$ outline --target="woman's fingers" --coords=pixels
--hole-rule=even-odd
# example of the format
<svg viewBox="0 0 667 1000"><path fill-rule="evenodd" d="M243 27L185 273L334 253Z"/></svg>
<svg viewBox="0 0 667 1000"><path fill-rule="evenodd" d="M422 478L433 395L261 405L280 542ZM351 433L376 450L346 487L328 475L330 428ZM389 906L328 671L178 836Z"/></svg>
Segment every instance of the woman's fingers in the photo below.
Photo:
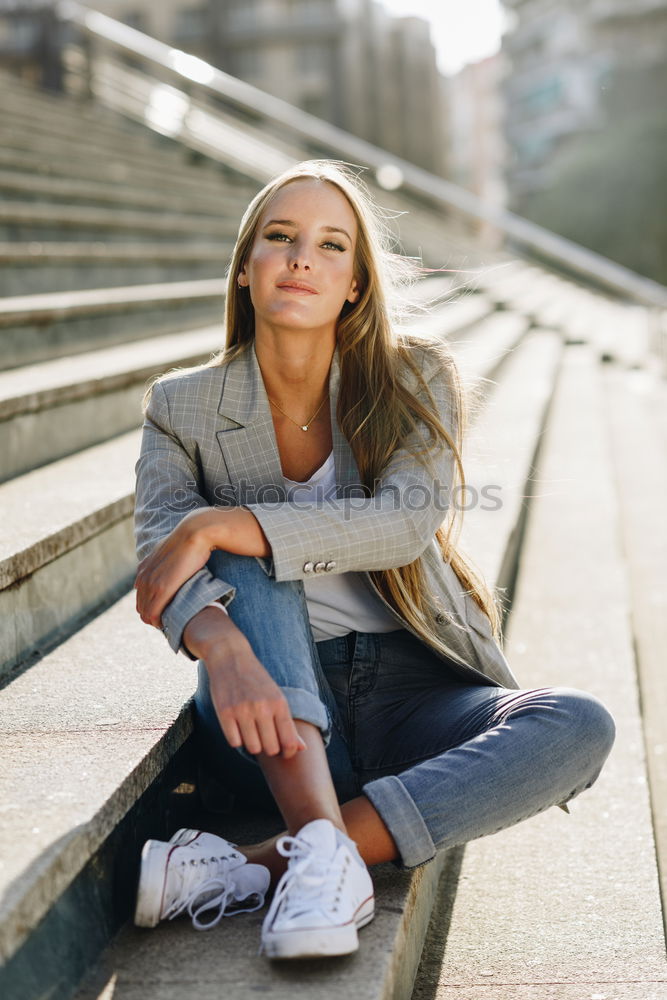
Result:
<svg viewBox="0 0 667 1000"><path fill-rule="evenodd" d="M269 715L258 718L256 725L261 745L261 752L269 756L277 756L281 751L281 747L276 727L276 723L273 715Z"/></svg>
<svg viewBox="0 0 667 1000"><path fill-rule="evenodd" d="M252 755L259 755L262 751L262 744L260 736L258 732L257 724L254 719L246 719L239 725L243 747Z"/></svg>
<svg viewBox="0 0 667 1000"><path fill-rule="evenodd" d="M276 726L277 730L283 757L288 760L293 757L300 751L306 749L306 745L297 732L295 724L287 707L287 712L279 715L276 719Z"/></svg>
<svg viewBox="0 0 667 1000"><path fill-rule="evenodd" d="M236 748L242 745L243 743L239 727L236 721L233 717L228 716L220 721L224 736L231 747Z"/></svg>
<svg viewBox="0 0 667 1000"><path fill-rule="evenodd" d="M233 712L224 712L223 732L229 744L234 747L243 746L250 754L257 755L261 753L274 757L281 754L285 759L289 759L305 748L305 744L299 735L287 707L275 715L266 709L266 704L256 706L254 711L250 712L244 710L237 714Z"/></svg>
<svg viewBox="0 0 667 1000"><path fill-rule="evenodd" d="M214 649L206 664L210 678L212 698L221 727L230 746L237 748L242 746L253 755L263 753L271 757L281 755L285 759L291 758L307 747L297 731L286 696L254 655L248 645L244 642L240 645L233 644L227 651Z"/></svg>
<svg viewBox="0 0 667 1000"><path fill-rule="evenodd" d="M246 703L235 707L227 707L220 715L220 721L223 732L230 746L237 748L243 746L250 754L257 755L263 752L275 756L280 750L272 717L267 712L263 713L255 707Z"/></svg>

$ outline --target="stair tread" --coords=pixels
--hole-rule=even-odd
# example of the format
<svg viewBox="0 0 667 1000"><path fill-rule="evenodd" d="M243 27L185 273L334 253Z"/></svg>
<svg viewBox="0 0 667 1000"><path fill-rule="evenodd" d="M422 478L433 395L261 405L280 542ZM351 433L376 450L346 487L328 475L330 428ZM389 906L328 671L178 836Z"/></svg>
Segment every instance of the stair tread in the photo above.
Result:
<svg viewBox="0 0 667 1000"><path fill-rule="evenodd" d="M0 857L0 957L9 958L124 815L190 731L191 724L186 704L194 686L192 669L175 669L174 655L157 630L147 628L135 614L133 591L0 691L4 763L0 777Z"/></svg>
<svg viewBox="0 0 667 1000"><path fill-rule="evenodd" d="M224 338L222 327L217 325L161 336L129 344L124 344L27 366L0 374L0 418L7 418L15 413L39 409L58 400L77 398L122 384L165 371L185 358L216 351L223 346Z"/></svg>
<svg viewBox="0 0 667 1000"><path fill-rule="evenodd" d="M227 286L221 277L177 282L170 282L79 290L72 290L8 297L0 300L0 322L6 323L20 317L45 319L53 314L61 318L76 312L99 310L132 304L169 303L183 299L224 295Z"/></svg>
<svg viewBox="0 0 667 1000"><path fill-rule="evenodd" d="M113 520L132 514L134 483L134 464L139 454L141 431L136 430L19 476L0 485L0 504L5 522L12 525L12 531L0 537L0 589L12 585L96 533Z"/></svg>

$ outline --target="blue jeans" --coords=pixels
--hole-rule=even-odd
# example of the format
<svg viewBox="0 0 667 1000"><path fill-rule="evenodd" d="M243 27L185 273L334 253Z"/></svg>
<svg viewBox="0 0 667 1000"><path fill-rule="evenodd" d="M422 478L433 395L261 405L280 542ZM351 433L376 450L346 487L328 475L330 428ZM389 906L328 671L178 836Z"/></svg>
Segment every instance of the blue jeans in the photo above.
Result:
<svg viewBox="0 0 667 1000"><path fill-rule="evenodd" d="M471 684L406 629L380 634L355 632L318 643L313 641L302 582L275 582L258 559L215 552L209 567L238 590L228 609L232 619L249 640L256 655L286 695L293 717L312 723L322 731L336 792L341 803L362 794L370 800L392 835L400 855L399 867L414 868L432 859L436 852L487 835L570 799L594 783L611 748L616 730L610 714L594 696L572 689L511 690L488 684ZM210 696L206 670L200 661L198 689L195 698L195 725L206 768L241 798L261 806L274 804L258 764L246 750L230 748L221 730Z"/></svg>

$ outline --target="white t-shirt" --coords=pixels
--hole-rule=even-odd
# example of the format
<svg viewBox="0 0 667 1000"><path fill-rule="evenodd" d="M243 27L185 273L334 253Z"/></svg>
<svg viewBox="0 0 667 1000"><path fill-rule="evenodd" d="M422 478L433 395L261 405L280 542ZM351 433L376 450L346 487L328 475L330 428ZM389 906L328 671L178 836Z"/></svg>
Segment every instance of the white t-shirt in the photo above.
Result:
<svg viewBox="0 0 667 1000"><path fill-rule="evenodd" d="M347 634L353 630L363 632L390 632L401 627L400 621L394 618L370 587L361 572L325 573L303 580L311 628L316 642ZM333 450L324 463L304 484L285 478L288 488L299 487L293 498L294 503L322 502L326 496L330 496L336 487Z"/></svg>

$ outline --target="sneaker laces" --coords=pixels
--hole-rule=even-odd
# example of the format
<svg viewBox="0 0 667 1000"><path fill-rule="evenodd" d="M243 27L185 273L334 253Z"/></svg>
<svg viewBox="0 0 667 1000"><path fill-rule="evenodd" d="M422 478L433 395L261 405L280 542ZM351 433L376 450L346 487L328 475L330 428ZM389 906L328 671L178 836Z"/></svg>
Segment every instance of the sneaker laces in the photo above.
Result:
<svg viewBox="0 0 667 1000"><path fill-rule="evenodd" d="M215 928L225 914L225 910L229 904L237 901L235 883L230 875L230 860L225 857L197 857L182 861L174 869L181 879L180 891L164 915L170 921L187 910L196 930ZM244 908L235 908L227 915L234 915L241 912L252 912L264 905L264 894L256 891L249 896L248 901L255 896L257 904ZM199 915L210 910L218 911L212 920L202 921ZM207 878L201 868L209 865L215 865L217 870L214 874Z"/></svg>
<svg viewBox="0 0 667 1000"><path fill-rule="evenodd" d="M264 893L257 891L250 893L244 900L240 900L236 894L237 887L232 879L216 876L203 883L198 891L188 904L187 910L192 919L193 927L197 930L206 930L211 929L218 925L223 916L232 916L242 913L254 912L264 906ZM212 891L213 895L196 907L196 901L204 894ZM209 920L202 920L201 915L210 910L214 911L214 917ZM255 905L234 905L234 903L249 903L253 900Z"/></svg>
<svg viewBox="0 0 667 1000"><path fill-rule="evenodd" d="M282 915L287 919L317 909L323 913L336 909L342 880L342 873L337 867L332 869L330 859L317 854L311 844L296 837L284 836L277 842L276 847L280 854L288 859L288 868L279 881L266 920L269 925L282 905ZM298 890L292 893L293 888Z"/></svg>

